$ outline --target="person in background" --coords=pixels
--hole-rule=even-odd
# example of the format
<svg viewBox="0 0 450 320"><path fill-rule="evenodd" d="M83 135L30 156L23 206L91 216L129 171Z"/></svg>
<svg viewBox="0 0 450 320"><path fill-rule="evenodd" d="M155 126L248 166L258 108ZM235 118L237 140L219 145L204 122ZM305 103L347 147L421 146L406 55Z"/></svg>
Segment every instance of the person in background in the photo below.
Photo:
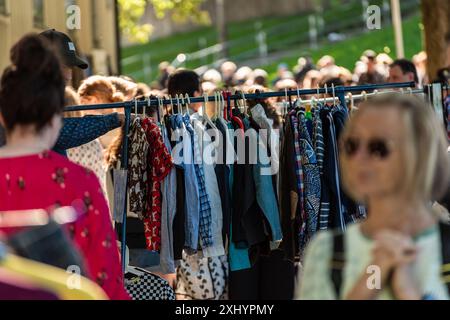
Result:
<svg viewBox="0 0 450 320"><path fill-rule="evenodd" d="M297 64L294 68L293 70L295 77L295 81L300 84L302 83L305 77L308 72L315 69L315 66L313 61L311 57L300 57L298 60Z"/></svg>
<svg viewBox="0 0 450 320"><path fill-rule="evenodd" d="M159 89L161 90L167 88L167 82L170 75L173 71L173 67L171 67L170 63L166 61L164 61L160 63L158 67L159 71L158 81Z"/></svg>
<svg viewBox="0 0 450 320"><path fill-rule="evenodd" d="M237 70L237 66L234 62L230 61L226 61L221 65L220 70L224 84L225 87L228 88L234 86L234 74L235 74Z"/></svg>
<svg viewBox="0 0 450 320"><path fill-rule="evenodd" d="M384 53L379 53L376 58L376 62L379 67L379 71L383 76L386 80L389 76L389 67L394 61L388 54Z"/></svg>
<svg viewBox="0 0 450 320"><path fill-rule="evenodd" d="M65 106L76 106L80 105L80 100L78 94L72 87L68 86L66 86L65 91ZM72 112L66 112L64 113L64 117L69 118L75 118L83 116L81 111L74 111Z"/></svg>
<svg viewBox="0 0 450 320"><path fill-rule="evenodd" d="M68 150L67 153L70 160L93 171L99 180L104 194L106 196L106 164L104 160L104 151L111 143L114 138L118 135L117 131L121 128L109 132L104 136L98 138L84 145L74 148ZM79 100L81 105L114 103L124 101L123 95L119 92L116 92L115 88L107 78L102 76L92 76L81 83L78 92ZM107 109L105 110L87 111L83 114L102 114L112 112Z"/></svg>
<svg viewBox="0 0 450 320"><path fill-rule="evenodd" d="M121 92L124 98L124 101L129 101L133 100L137 97L138 87L138 86L133 80L129 79L131 78L110 76L111 77L108 77L109 82L114 86L116 92Z"/></svg>
<svg viewBox="0 0 450 320"><path fill-rule="evenodd" d="M200 79L199 75L195 72L191 70L183 69L179 69L170 75L168 83L168 94L172 96L173 98L177 95L181 95L185 96L187 94L191 97L198 97L202 95L202 91L200 83ZM197 113L201 109L202 103L194 103L189 106L190 113Z"/></svg>
<svg viewBox="0 0 450 320"><path fill-rule="evenodd" d="M448 191L449 163L446 151L447 145L441 125L432 109L421 98L396 93L377 97L363 103L349 121L340 141L340 160L344 187L354 200L368 207L368 220L349 226L344 234L331 231L321 232L311 241L306 251L305 261L296 296L300 299L348 299L352 300L391 299L449 299L447 288L441 277L441 234L440 217L431 207L432 199L437 199ZM380 271L380 288L372 290L367 286L371 273L367 272L369 266L377 266Z"/></svg>
<svg viewBox="0 0 450 320"><path fill-rule="evenodd" d="M147 84L143 83L137 83L137 89L136 96L139 97L148 97L150 94L151 90L149 86Z"/></svg>
<svg viewBox="0 0 450 320"><path fill-rule="evenodd" d="M373 50L368 50L363 53L362 61L365 62L366 67L366 71L362 74L361 75L358 82L358 85L373 84L377 84L384 83L385 79L383 75L382 74L378 72L377 67L376 58L376 54Z"/></svg>
<svg viewBox="0 0 450 320"><path fill-rule="evenodd" d="M416 68L414 64L410 61L406 59L398 59L393 62L390 66L389 71L389 77L388 82L392 83L415 82L417 87L419 83L419 80Z"/></svg>
<svg viewBox="0 0 450 320"><path fill-rule="evenodd" d="M209 69L203 74L202 79L203 82L211 82L215 84L216 86L220 86L222 83L222 75L217 70L213 69Z"/></svg>
<svg viewBox="0 0 450 320"><path fill-rule="evenodd" d="M110 131L120 127L124 122L124 116L117 113L98 116L88 116L80 118L65 118L63 122L63 127L54 149L58 153L66 155L66 150L83 145L94 140ZM42 32L40 36L50 42L53 50L58 55L62 62L64 77L67 84L72 80L72 68L87 69L88 64L80 58L77 54L75 45L71 39L64 33L52 29ZM0 137L0 147L2 139Z"/></svg>
<svg viewBox="0 0 450 320"><path fill-rule="evenodd" d="M99 192L100 186L98 180L92 172L71 162L65 157L51 150L57 140L63 124L62 116L65 100L65 82L61 64L47 40L35 34L29 34L20 39L11 50L11 66L6 69L0 80L0 121L6 130L7 142L5 146L0 148L0 211L5 212L23 210L42 209L51 212L55 208L69 206L74 208L79 215L78 221L65 226L65 230L84 259L88 277L101 286L110 299L130 299L124 288L123 275L114 231L110 220L108 207L104 196ZM15 228L2 228L1 232L8 237L22 231Z"/></svg>
<svg viewBox="0 0 450 320"><path fill-rule="evenodd" d="M320 83L322 78L322 74L319 71L315 70L310 70L305 76L305 78L302 85L302 88L307 89L316 89Z"/></svg>
<svg viewBox="0 0 450 320"><path fill-rule="evenodd" d="M281 80L285 79L285 74L288 70L288 66L286 63L282 63L278 65L277 70L277 74L276 78L272 81L272 86L275 87L277 82Z"/></svg>
<svg viewBox="0 0 450 320"><path fill-rule="evenodd" d="M427 54L425 51L421 51L421 52L415 55L414 56L412 60L416 68L418 76L419 82L419 87L423 87L425 85L429 83L428 77L427 74Z"/></svg>
<svg viewBox="0 0 450 320"><path fill-rule="evenodd" d="M258 85L263 87L267 87L268 81L268 75L266 71L262 69L255 69L253 72L253 83L254 85Z"/></svg>

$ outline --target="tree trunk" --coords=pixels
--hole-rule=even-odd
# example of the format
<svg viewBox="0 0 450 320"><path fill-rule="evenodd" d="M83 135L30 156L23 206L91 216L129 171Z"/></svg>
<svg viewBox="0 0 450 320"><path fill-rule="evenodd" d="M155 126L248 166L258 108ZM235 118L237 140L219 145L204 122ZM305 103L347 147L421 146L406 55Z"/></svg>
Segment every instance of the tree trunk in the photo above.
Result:
<svg viewBox="0 0 450 320"><path fill-rule="evenodd" d="M221 56L223 58L228 58L228 54L227 39L228 41L227 23L225 5L225 0L216 0L217 25L218 36L219 38L219 43L223 45L223 50Z"/></svg>
<svg viewBox="0 0 450 320"><path fill-rule="evenodd" d="M436 80L437 71L445 66L446 62L446 51L445 34L450 31L450 1L446 0L422 0L421 3L425 36L425 46L428 57L428 64L427 68L430 81Z"/></svg>

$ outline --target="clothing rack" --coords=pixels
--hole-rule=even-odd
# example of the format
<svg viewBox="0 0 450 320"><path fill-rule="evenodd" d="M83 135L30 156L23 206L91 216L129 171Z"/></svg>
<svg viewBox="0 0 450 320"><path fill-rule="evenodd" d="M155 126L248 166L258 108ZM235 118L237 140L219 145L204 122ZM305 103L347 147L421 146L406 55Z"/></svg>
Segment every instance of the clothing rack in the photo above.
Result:
<svg viewBox="0 0 450 320"><path fill-rule="evenodd" d="M140 101L136 100L118 103L77 106L72 106L65 108L65 112L113 109L125 109L125 130L122 155L121 169L127 169L128 159L128 139L129 131L133 109L140 110L149 107L154 106L158 107L162 105L179 105L187 100L188 104L216 101L217 97L211 96L203 96L199 97L182 97L165 99L149 99ZM322 94L334 94L345 108L347 99L346 93L370 91L384 89L415 88L415 82L406 82L404 83L390 83L370 85L364 85L347 87L343 86L313 89L290 90L275 92L268 92L249 94L236 94L232 95L228 92L226 96L227 105L230 106L231 100L253 100L264 99L274 97L288 97L309 95ZM126 253L126 229L127 207L127 197L125 197L125 201L123 217L121 250L122 258L122 267L125 273L126 267L126 263L125 259ZM425 92L421 88L420 92Z"/></svg>

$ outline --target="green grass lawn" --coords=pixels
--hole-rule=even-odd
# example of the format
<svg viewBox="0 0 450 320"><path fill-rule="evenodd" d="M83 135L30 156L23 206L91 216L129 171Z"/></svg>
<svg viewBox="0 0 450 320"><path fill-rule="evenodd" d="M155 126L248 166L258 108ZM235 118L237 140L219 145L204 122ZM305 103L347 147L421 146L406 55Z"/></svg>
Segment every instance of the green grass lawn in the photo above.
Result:
<svg viewBox="0 0 450 320"><path fill-rule="evenodd" d="M395 57L395 45L393 28L390 26L377 30L371 31L365 34L359 35L347 40L338 43L330 44L324 44L320 49L312 51L299 49L299 53L263 67L269 72L271 79L275 77L277 65L281 62L285 62L291 66L293 66L297 63L297 59L302 55L308 54L316 61L324 55L330 55L334 57L338 65L346 67L352 71L355 66L355 62L360 58L362 53L367 49L371 49L379 53L384 52L386 48L390 53L391 57ZM417 15L403 21L403 34L404 38L405 54L407 58L411 59L413 55L422 50L422 31L420 26L421 20L421 16Z"/></svg>
<svg viewBox="0 0 450 320"><path fill-rule="evenodd" d="M258 46L255 39L256 31L255 23L260 25L260 30L265 31L269 53L281 52L298 48L298 53L291 57L287 57L264 67L272 74L278 65L282 60L292 65L296 64L297 57L308 52L315 59L325 54L330 54L336 57L338 63L349 68L353 67L355 61L367 47L379 51L386 46L393 48L393 41L392 28L387 27L379 31L375 31L338 43L331 45L324 44L319 50L309 52L304 50L309 41L308 30L309 32L308 13L284 17L266 17L228 24L229 39L231 43L229 50L229 59L238 63L258 56ZM122 59L136 55L142 56L146 53L150 55L152 68L151 79L156 77L158 64L162 61L172 62L179 53L190 53L205 48L200 46L199 39L203 38L207 48L217 43L217 33L214 26L199 28L193 31L176 34L168 37L152 40L148 44L131 46L122 49ZM346 5L335 6L332 10L321 12L325 28L324 33L339 30L352 30L362 25L362 9L360 1L353 1ZM405 21L404 31L406 51L408 55L420 50L421 42L418 26L419 17ZM124 66L122 72L132 76L140 72L142 76L134 76L140 81L144 81L142 74L144 66L141 58L132 64ZM214 62L215 56L211 55L205 59L187 61L185 67L194 68ZM401 3L403 7L414 7L416 0L408 0ZM383 0L370 0L371 4L381 4Z"/></svg>

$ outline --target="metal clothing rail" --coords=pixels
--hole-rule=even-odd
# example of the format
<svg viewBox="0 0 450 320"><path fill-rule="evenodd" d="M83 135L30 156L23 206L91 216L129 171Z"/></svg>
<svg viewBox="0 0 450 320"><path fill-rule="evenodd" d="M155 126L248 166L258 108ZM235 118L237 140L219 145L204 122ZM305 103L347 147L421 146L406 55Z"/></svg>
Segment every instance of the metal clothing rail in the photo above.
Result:
<svg viewBox="0 0 450 320"><path fill-rule="evenodd" d="M76 106L72 106L65 108L65 112L111 109L135 108L136 107L140 108L154 106L158 106L160 103L164 105L173 105L175 106L181 102L183 98L186 99L186 96L178 99L174 98L170 99L165 98L160 101L157 99L150 99L139 101L131 101L107 104ZM292 90L273 92L269 92L249 94L245 94L245 99L254 100L276 97L304 95L321 94L333 94L333 89L330 87L326 88ZM339 86L334 88L336 96L351 92L355 92L370 91L379 89L398 88L411 88L415 87L415 82L406 82L404 83L390 83L370 85L350 86L351 87ZM214 102L216 97L212 96L206 97L203 96L199 97L189 97L189 103ZM243 98L241 94L230 95L229 99L234 100L239 100Z"/></svg>
<svg viewBox="0 0 450 320"><path fill-rule="evenodd" d="M65 108L64 112L113 109L124 109L125 113L125 131L123 144L121 169L126 170L128 166L128 138L132 111L135 107L140 110L145 107L164 105L179 105L183 98L188 100L190 104L194 103L209 102L214 102L217 98L213 96L201 97L177 98L159 100L157 99L149 99L140 101L134 100L121 103L76 106L72 106ZM404 83L390 83L371 85L364 85L347 87L343 86L332 88L305 89L297 90L291 90L276 92L270 92L250 94L244 94L246 99L254 100L259 99L264 99L274 97L295 96L319 94L334 94L340 101L342 105L346 107L346 93L367 91L371 91L380 89L411 88L415 87L415 82L408 82ZM126 273L126 241L127 197L125 197L124 209L122 223L122 239L121 246L122 269ZM228 104L233 100L240 100L244 98L243 94L236 94L227 96Z"/></svg>

